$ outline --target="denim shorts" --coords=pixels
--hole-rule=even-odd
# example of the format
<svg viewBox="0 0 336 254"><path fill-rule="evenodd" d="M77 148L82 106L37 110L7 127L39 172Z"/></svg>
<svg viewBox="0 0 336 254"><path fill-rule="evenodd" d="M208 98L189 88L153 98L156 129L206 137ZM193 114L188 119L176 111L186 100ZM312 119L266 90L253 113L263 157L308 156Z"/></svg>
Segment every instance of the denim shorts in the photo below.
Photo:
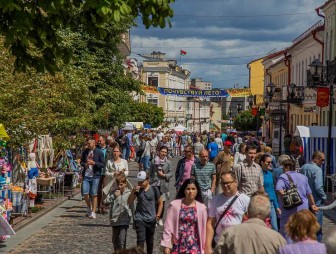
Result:
<svg viewBox="0 0 336 254"><path fill-rule="evenodd" d="M89 194L95 196L98 194L98 188L100 179L100 175L99 177L84 177L83 182L82 191L83 189L83 195L87 195Z"/></svg>

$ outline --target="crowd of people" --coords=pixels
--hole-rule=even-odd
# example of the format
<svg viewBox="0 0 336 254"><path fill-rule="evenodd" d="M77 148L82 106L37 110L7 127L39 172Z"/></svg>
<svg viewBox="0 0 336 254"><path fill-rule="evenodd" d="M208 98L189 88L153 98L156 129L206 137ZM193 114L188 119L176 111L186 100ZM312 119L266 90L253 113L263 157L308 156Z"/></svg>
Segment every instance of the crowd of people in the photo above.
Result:
<svg viewBox="0 0 336 254"><path fill-rule="evenodd" d="M143 250L146 243L146 253L153 254L155 228L163 225L163 233L161 242L162 252L166 254L176 253L279 253L283 254L336 253L336 241L335 234L331 234L325 243L321 243L323 220L323 203L327 199L323 186L323 175L321 167L324 162L324 152L315 151L310 162L304 163L300 145L294 139L294 145L288 140L293 138L287 135L285 154L280 155L277 160L272 153L272 148L252 133L246 136L241 136L236 133L220 133L210 132L194 133L169 131L165 133L161 131L142 130L140 131L122 131L119 136L116 132L108 136L100 136L98 140L89 139L81 158L83 182L82 193L87 205L87 216L95 220L96 212L105 213L108 206L112 230L112 242L116 253L125 250L127 242L127 231L132 223L137 235L137 245ZM128 164L131 160L139 163L139 172L136 178L137 183L133 187L128 178ZM171 181L176 189L176 197L171 196ZM173 169L171 159L178 157L177 167Z"/></svg>

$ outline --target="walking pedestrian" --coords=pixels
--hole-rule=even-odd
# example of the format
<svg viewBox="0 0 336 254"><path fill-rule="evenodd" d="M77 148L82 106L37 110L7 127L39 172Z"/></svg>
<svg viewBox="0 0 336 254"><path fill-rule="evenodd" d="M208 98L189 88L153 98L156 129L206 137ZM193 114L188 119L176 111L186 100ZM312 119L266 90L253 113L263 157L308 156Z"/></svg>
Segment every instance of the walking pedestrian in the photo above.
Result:
<svg viewBox="0 0 336 254"><path fill-rule="evenodd" d="M245 143L241 143L238 148L238 151L234 154L234 158L233 165L234 167L237 163L241 162L245 162L244 161L246 158L246 145Z"/></svg>
<svg viewBox="0 0 336 254"><path fill-rule="evenodd" d="M127 188L127 179L125 175L121 174L116 177L116 182L117 188L111 188L106 198L104 203L110 206L110 223L112 227L112 241L115 252L121 249L126 249L127 230L128 230L131 220L132 216L132 212L130 207L127 202L129 197L131 193L131 190Z"/></svg>
<svg viewBox="0 0 336 254"><path fill-rule="evenodd" d="M105 168L103 168L100 179L98 189L97 201L98 203L98 213L100 213L104 214L105 212L105 207L103 203L104 198L103 193L104 184L105 172ZM105 163L106 165L107 161L113 158L113 151L111 147L107 145L107 139L105 136L101 135L100 135L98 139L98 145L99 147L103 153L104 155Z"/></svg>
<svg viewBox="0 0 336 254"><path fill-rule="evenodd" d="M255 162L257 150L256 146L246 146L246 159L242 162L237 163L233 168L236 174L238 183L238 189L241 193L245 193L246 195L251 196L254 192L258 191L264 191L263 183L264 183L262 170L260 166Z"/></svg>
<svg viewBox="0 0 336 254"><path fill-rule="evenodd" d="M217 242L220 234L224 229L231 226L241 224L244 215L247 211L248 206L251 199L246 195L238 192L238 185L236 176L233 171L224 171L221 176L221 185L223 193L214 196L214 197L209 208L209 213L207 221L206 252L210 254L212 246L212 242Z"/></svg>
<svg viewBox="0 0 336 254"><path fill-rule="evenodd" d="M147 246L147 254L152 254L154 245L154 236L155 232L156 224L160 217L163 207L163 203L160 191L159 192L158 188L149 184L149 175L144 171L140 171L137 175L136 181L138 181L138 185L134 186L130 195L128 199L128 205L132 205L136 199L137 201L136 207L134 215L134 220L137 237L137 245L144 249L145 242Z"/></svg>
<svg viewBox="0 0 336 254"><path fill-rule="evenodd" d="M284 169L284 173L279 178L276 184L276 190L278 193L280 204L280 208L282 212L280 220L280 232L284 237L286 236L285 231L285 225L291 215L301 210L307 209L311 208L315 213L319 209L316 207L312 192L309 186L307 177L300 173L296 172L295 162L292 160L288 160L283 163ZM290 188L290 179L292 180L297 189L297 192L302 200L302 204L294 207L290 209L284 209L283 206L282 196L284 195L286 190Z"/></svg>
<svg viewBox="0 0 336 254"><path fill-rule="evenodd" d="M107 161L105 173L105 180L104 184L103 193L106 196L109 192L115 182L116 177L123 174L127 177L129 173L128 164L128 163L125 159L121 158L121 153L120 149L118 145L117 145L112 148L113 150L113 158Z"/></svg>
<svg viewBox="0 0 336 254"><path fill-rule="evenodd" d="M151 148L150 144L151 138L147 135L145 135L142 142L142 148L143 150L140 161L141 161L143 171L147 171L149 169L150 163L150 156Z"/></svg>
<svg viewBox="0 0 336 254"><path fill-rule="evenodd" d="M84 197L87 207L87 214L90 218L95 219L96 217L97 202L98 188L101 175L101 172L105 166L105 161L103 152L98 148L96 147L96 143L94 138L90 138L87 143L87 149L83 151L81 158L81 166L84 168L82 172L83 181L83 185L82 189ZM92 204L90 203L92 199Z"/></svg>
<svg viewBox="0 0 336 254"><path fill-rule="evenodd" d="M275 192L274 186L273 175L271 171L272 167L272 158L269 154L265 154L261 156L260 161L260 165L263 171L264 187L265 191L268 195L270 199L271 205L270 216L272 229L278 231L277 218L277 214L281 215L281 211L277 200L277 196Z"/></svg>
<svg viewBox="0 0 336 254"><path fill-rule="evenodd" d="M208 147L209 155L209 161L211 161L212 162L218 154L219 150L217 143L216 144L213 137L210 138L210 144L209 142L207 149Z"/></svg>
<svg viewBox="0 0 336 254"><path fill-rule="evenodd" d="M270 203L269 198L263 195L254 195L251 199L248 208L248 215L249 219L242 224L226 228L221 234L218 240L214 253L219 254L243 253L254 254L278 254L279 248L285 245L286 243L285 239L277 232L269 228L268 227L265 222L269 215L270 211Z"/></svg>
<svg viewBox="0 0 336 254"><path fill-rule="evenodd" d="M316 206L318 207L322 206L325 201L326 201L327 197L324 191L323 184L324 179L323 174L321 167L324 162L325 158L324 153L320 151L315 151L312 156L312 161L303 165L301 169L301 173L305 175L308 179L308 183L315 201ZM323 218L323 210L316 212L317 220L320 225L320 229L317 233L317 240L321 243L323 232L322 234Z"/></svg>
<svg viewBox="0 0 336 254"><path fill-rule="evenodd" d="M190 178L185 181L179 190L175 200L172 201L167 211L167 217L164 226L163 236L161 241L161 245L164 249L164 254L196 253L204 253L205 243L205 234L207 215L207 208L202 202L201 190L196 180Z"/></svg>
<svg viewBox="0 0 336 254"><path fill-rule="evenodd" d="M209 159L209 154L207 150L202 150L200 153L200 161L195 163L192 167L191 172L191 177L195 178L196 180L199 184L202 192L202 196L204 203L207 207L209 207L212 197L215 192L216 184L216 168L214 164L208 161Z"/></svg>
<svg viewBox="0 0 336 254"><path fill-rule="evenodd" d="M159 149L158 154L150 164L150 167L148 171L149 176L150 180L150 184L157 187L160 191L162 195L163 207L163 208L159 216L158 224L159 226L163 226L163 222L162 220L163 218L165 202L170 200L169 199L170 195L169 185L169 181L173 174L170 160L168 160L167 155L168 151L167 147L163 146Z"/></svg>
<svg viewBox="0 0 336 254"><path fill-rule="evenodd" d="M185 157L179 160L176 168L175 175L175 186L177 190L181 187L185 180L189 179L191 176L191 170L193 165L197 162L199 162L199 160L193 153L192 147L193 146L189 145L185 147Z"/></svg>
<svg viewBox="0 0 336 254"><path fill-rule="evenodd" d="M200 142L201 140L201 138L200 137L196 137L196 144L195 142L193 146L194 156L198 158L199 158L199 155L200 151L204 150L205 149L204 145Z"/></svg>
<svg viewBox="0 0 336 254"><path fill-rule="evenodd" d="M302 210L298 212L291 215L288 221L285 226L286 233L291 239L295 243L282 246L279 250L279 254L327 254L325 244L321 243L316 240L316 235L320 227L315 215L308 210Z"/></svg>

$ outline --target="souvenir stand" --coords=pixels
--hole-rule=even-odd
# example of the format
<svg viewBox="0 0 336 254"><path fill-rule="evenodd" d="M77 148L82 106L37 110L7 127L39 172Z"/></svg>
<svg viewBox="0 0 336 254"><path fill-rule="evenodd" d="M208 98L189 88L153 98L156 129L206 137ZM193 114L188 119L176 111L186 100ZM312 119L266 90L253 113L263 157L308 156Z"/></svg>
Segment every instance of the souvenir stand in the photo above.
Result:
<svg viewBox="0 0 336 254"><path fill-rule="evenodd" d="M0 170L1 174L0 179L0 241L4 241L9 235L13 235L15 234L8 222L11 214L13 211L13 204L11 200L12 199L11 195L11 191L13 187L11 180L11 173L12 169L11 160L11 155L7 147L7 142L9 139L9 137L3 125L4 124L0 124Z"/></svg>

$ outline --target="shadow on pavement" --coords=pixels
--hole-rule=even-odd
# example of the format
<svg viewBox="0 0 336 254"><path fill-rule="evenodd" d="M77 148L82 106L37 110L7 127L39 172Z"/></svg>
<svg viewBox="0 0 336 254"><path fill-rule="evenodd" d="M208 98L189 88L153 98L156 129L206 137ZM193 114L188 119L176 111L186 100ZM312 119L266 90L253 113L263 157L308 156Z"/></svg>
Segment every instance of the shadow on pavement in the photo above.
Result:
<svg viewBox="0 0 336 254"><path fill-rule="evenodd" d="M112 227L110 225L106 224L78 224L79 226L92 227Z"/></svg>

